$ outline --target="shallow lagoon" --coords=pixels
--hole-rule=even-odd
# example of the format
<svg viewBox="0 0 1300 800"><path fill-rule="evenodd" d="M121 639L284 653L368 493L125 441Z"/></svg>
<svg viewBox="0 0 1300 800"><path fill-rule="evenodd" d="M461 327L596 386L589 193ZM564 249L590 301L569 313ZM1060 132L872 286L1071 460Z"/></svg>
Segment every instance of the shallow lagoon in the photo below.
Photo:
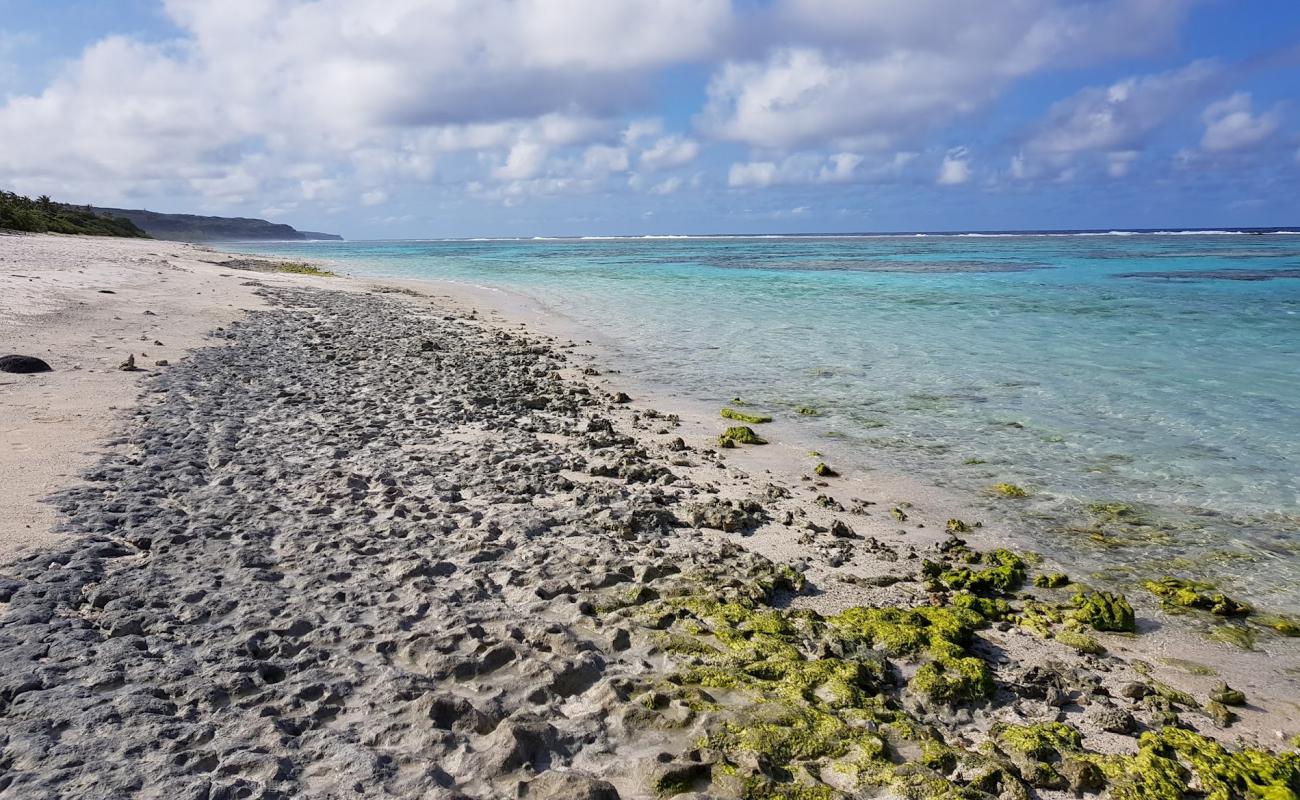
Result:
<svg viewBox="0 0 1300 800"><path fill-rule="evenodd" d="M1300 611L1300 235L1146 235L803 237L358 242L255 245L258 252L331 259L359 275L450 280L524 293L583 328L598 332L628 375L719 406L735 395L798 424L811 441L825 441L862 467L883 466L916 473L935 483L977 491L1004 480L1029 489L1022 509L1037 520L1044 551L1103 567L1118 578L1155 571L1210 576L1266 605ZM1087 508L1097 502L1134 504L1124 516ZM818 409L815 418L794 414L799 405Z"/></svg>

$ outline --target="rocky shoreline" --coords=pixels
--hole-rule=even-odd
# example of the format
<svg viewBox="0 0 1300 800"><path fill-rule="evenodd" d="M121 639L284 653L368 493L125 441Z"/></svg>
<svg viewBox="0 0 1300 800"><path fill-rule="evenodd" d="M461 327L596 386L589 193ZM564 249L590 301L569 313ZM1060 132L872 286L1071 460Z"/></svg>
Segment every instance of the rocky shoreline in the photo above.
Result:
<svg viewBox="0 0 1300 800"><path fill-rule="evenodd" d="M1234 717L1250 717L1253 699L1224 684L1198 693L1151 675L1150 664L1110 654L1130 640L1134 612L1125 600L1072 582L1026 554L971 546L977 521L955 519L891 539L858 533L867 517L907 523L912 509L834 497L832 470L793 485L730 468L725 445L753 447L740 429L723 440L685 442L672 418L609 391L560 344L505 331L416 295L261 287L270 308L214 333L215 341L149 379L143 405L108 458L57 500L73 538L0 569L0 797L834 798L843 796L1108 797L1291 797L1300 792L1300 756L1293 741L1237 746ZM774 537L803 555L787 563L759 554ZM838 569L869 558L874 575Z"/></svg>

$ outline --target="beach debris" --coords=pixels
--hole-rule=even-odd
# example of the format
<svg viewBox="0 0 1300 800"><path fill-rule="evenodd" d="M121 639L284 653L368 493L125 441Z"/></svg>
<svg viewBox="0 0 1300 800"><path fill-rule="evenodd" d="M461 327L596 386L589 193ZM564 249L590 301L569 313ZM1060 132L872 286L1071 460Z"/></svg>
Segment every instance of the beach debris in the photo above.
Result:
<svg viewBox="0 0 1300 800"><path fill-rule="evenodd" d="M117 369L123 371L131 372L132 371L138 371L139 368L136 366L134 353L128 355L125 361L118 365Z"/></svg>
<svg viewBox="0 0 1300 800"><path fill-rule="evenodd" d="M0 356L0 372L19 374L30 374L53 371L50 365L42 359L32 356L12 354L10 355Z"/></svg>

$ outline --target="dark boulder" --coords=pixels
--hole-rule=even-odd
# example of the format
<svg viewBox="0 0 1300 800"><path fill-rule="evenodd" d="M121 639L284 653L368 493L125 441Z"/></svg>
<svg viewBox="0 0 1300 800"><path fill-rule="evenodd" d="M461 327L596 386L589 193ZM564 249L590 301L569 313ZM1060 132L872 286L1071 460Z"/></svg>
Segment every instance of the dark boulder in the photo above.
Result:
<svg viewBox="0 0 1300 800"><path fill-rule="evenodd" d="M17 355L0 356L0 372L23 374L46 372L53 370L44 360L31 356Z"/></svg>

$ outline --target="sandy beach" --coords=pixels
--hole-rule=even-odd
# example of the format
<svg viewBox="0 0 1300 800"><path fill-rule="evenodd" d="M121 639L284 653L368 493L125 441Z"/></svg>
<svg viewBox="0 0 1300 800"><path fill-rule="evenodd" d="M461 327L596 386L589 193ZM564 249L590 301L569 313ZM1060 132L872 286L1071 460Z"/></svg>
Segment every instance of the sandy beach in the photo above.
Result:
<svg viewBox="0 0 1300 800"><path fill-rule="evenodd" d="M1300 638L1264 637L1252 651L1206 640L1148 596L1121 600L1071 580L1089 566L1051 563L1010 545L995 501L977 503L904 476L844 474L810 472L806 448L780 427L731 419L619 379L618 365L521 306L449 285L302 276L250 269L215 249L159 241L0 235L0 349L48 360L52 373L0 375L0 478L6 510L0 534L0 797L130 797L717 798L1178 796L1188 785L1225 798L1292 792L1299 778Z"/></svg>

